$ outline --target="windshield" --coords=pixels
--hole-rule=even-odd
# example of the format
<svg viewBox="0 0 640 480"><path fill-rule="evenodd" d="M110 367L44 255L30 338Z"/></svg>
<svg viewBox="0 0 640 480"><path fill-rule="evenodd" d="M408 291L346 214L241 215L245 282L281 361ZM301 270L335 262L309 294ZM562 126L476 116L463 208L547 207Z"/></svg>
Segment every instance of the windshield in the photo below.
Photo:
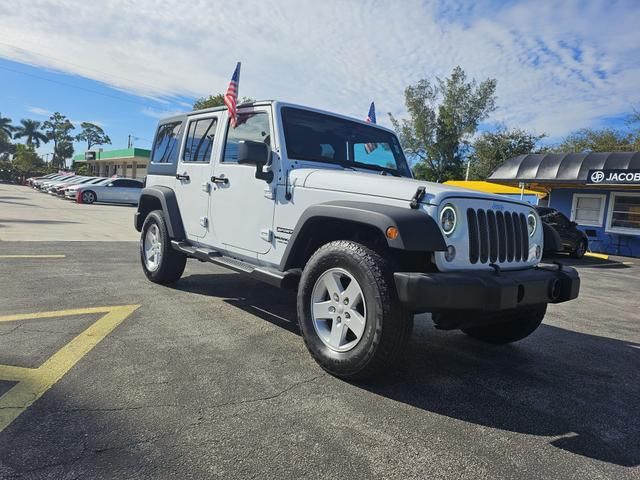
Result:
<svg viewBox="0 0 640 480"><path fill-rule="evenodd" d="M285 107L281 109L288 158L336 164L349 168L360 168L373 170L398 176L411 177L411 173L399 143L395 135L382 129L328 115L295 108Z"/></svg>

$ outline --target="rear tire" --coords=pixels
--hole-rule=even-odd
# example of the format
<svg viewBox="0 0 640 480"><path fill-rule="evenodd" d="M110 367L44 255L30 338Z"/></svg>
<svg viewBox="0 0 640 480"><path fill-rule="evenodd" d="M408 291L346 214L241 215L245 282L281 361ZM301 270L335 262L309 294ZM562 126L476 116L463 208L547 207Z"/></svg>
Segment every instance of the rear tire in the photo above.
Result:
<svg viewBox="0 0 640 480"><path fill-rule="evenodd" d="M392 269L387 260L363 245L350 241L335 241L322 246L309 260L303 272L299 285L297 302L298 320L304 341L310 353L322 368L331 374L344 379L359 380L378 375L395 363L404 351L413 327L413 314L403 309L397 297ZM339 328L339 333L334 335L334 328Z"/></svg>
<svg viewBox="0 0 640 480"><path fill-rule="evenodd" d="M587 250L587 242L585 239L581 239L576 246L576 248L572 251L570 255L574 258L579 259L583 258Z"/></svg>
<svg viewBox="0 0 640 480"><path fill-rule="evenodd" d="M515 342L525 338L534 332L543 321L546 312L547 304L539 304L520 308L514 311L504 314L497 314L505 317L498 323L461 329L464 333L478 340L493 344L505 344Z"/></svg>
<svg viewBox="0 0 640 480"><path fill-rule="evenodd" d="M182 253L175 250L171 247L167 227L162 210L155 210L148 214L143 224L140 241L140 257L143 270L147 278L155 283L164 284L169 284L178 280L184 271L186 264L187 257Z"/></svg>

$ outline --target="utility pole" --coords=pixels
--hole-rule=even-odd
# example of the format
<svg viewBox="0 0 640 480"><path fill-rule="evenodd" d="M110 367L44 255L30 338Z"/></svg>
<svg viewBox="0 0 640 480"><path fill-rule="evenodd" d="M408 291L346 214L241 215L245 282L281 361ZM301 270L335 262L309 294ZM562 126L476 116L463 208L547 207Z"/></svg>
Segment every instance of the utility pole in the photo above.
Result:
<svg viewBox="0 0 640 480"><path fill-rule="evenodd" d="M128 147L126 148L131 149L132 145L132 136L130 133L128 136Z"/></svg>

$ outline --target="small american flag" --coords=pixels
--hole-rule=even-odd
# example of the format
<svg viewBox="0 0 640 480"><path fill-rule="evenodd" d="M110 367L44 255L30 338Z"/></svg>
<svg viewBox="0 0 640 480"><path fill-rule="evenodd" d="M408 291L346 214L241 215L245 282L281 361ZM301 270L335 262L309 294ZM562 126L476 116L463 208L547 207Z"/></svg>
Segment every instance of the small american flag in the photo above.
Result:
<svg viewBox="0 0 640 480"><path fill-rule="evenodd" d="M375 107L374 102L371 102L369 112L366 118L366 122L376 124L376 120ZM369 143L365 144L365 150L367 154L371 153L377 148L377 144L375 143Z"/></svg>
<svg viewBox="0 0 640 480"><path fill-rule="evenodd" d="M228 109L230 119L230 123L232 128L236 128L237 124L237 102L239 86L239 80L240 74L241 62L238 62L228 86L226 94L224 96L224 102Z"/></svg>

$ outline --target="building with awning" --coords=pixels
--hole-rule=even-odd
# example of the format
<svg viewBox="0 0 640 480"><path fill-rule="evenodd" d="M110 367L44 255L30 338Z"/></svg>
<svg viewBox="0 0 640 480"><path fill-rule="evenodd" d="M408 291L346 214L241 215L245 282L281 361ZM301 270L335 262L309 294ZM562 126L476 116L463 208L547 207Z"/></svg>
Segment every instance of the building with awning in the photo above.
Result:
<svg viewBox="0 0 640 480"><path fill-rule="evenodd" d="M631 256L640 256L640 152L601 152L597 153L562 153L521 155L508 160L493 172L487 181L518 188L525 188L549 193L543 203L563 213L588 235L591 251Z"/></svg>
<svg viewBox="0 0 640 480"><path fill-rule="evenodd" d="M110 177L115 175L130 178L142 178L146 176L150 155L150 150L137 148L129 148L103 151L101 150L91 150L73 157L73 162L86 162L92 175Z"/></svg>

